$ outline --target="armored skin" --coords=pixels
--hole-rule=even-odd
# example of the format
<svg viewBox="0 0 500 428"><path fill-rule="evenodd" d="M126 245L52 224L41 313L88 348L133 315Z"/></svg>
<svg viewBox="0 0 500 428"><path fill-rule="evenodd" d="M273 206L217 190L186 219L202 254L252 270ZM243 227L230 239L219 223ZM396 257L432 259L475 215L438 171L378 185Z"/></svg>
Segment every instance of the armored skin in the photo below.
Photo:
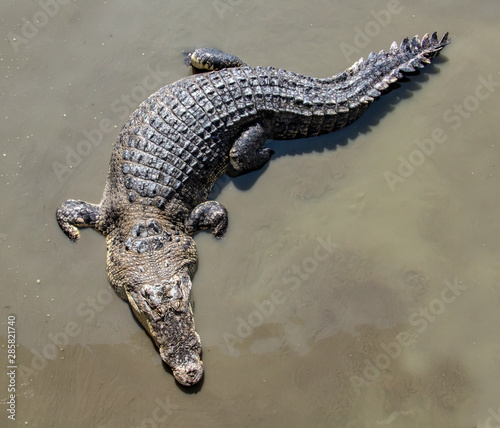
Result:
<svg viewBox="0 0 500 428"><path fill-rule="evenodd" d="M284 140L316 136L340 129L357 119L382 92L403 76L402 72L412 72L426 64L449 42L447 33L440 41L435 33L422 38L404 39L400 45L393 43L388 52L371 53L366 60L361 59L348 69L332 77L314 78L275 68L249 67L236 57L206 48L195 51L191 57L192 65L214 71L187 77L162 88L142 102L123 127L115 143L111 158L108 177L100 205L69 199L59 207L56 214L59 225L72 241L79 239L79 227L91 227L105 235L107 240L107 271L110 282L120 297L129 302L137 318L155 341L163 361L171 367L175 379L182 385L195 385L203 375L200 338L196 332L190 300L193 275L196 269L198 256L192 235L199 229L209 229L217 239L224 235L227 225L227 210L216 201L206 201L216 181L224 174L238 175L260 168L269 161L272 151L264 146L267 139Z"/></svg>

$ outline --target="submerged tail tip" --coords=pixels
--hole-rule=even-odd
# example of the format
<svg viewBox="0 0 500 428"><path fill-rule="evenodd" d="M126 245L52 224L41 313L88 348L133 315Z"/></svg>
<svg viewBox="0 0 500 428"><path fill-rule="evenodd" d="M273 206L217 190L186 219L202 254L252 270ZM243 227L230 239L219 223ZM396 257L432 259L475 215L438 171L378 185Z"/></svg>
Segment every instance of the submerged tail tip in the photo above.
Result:
<svg viewBox="0 0 500 428"><path fill-rule="evenodd" d="M435 57L445 46L451 42L451 39L447 31L440 40L436 32L431 33L433 34L425 33L421 40L416 34L410 41L410 37L405 37L402 41L399 47L395 41L391 46L390 51L392 55L398 56L402 54L405 60L408 55L418 57L422 63L428 63L425 58L429 59ZM419 68L417 64L412 64L412 66L416 66Z"/></svg>

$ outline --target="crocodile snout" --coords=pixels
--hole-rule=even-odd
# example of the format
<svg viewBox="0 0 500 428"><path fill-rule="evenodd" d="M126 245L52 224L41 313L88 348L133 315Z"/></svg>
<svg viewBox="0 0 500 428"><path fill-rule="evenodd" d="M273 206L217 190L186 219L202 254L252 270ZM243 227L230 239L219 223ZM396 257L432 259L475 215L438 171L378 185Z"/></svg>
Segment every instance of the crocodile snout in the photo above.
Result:
<svg viewBox="0 0 500 428"><path fill-rule="evenodd" d="M190 337L185 337L182 342L173 343L171 342L159 347L162 360L169 365L177 382L183 385L188 386L194 385L202 378L204 371L203 363L200 358L201 350L201 342L199 336L194 330L194 324L193 329L189 331Z"/></svg>
<svg viewBox="0 0 500 428"><path fill-rule="evenodd" d="M202 361L198 359L197 361L191 361L177 367L172 367L173 374L176 380L181 384L187 386L191 386L199 382L203 375L204 370Z"/></svg>

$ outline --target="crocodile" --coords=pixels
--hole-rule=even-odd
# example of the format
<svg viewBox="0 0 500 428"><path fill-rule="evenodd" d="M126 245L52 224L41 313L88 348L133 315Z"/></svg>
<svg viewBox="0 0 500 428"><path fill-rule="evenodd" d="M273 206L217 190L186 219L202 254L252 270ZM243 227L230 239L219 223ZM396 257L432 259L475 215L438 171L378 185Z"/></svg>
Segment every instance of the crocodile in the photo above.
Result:
<svg viewBox="0 0 500 428"><path fill-rule="evenodd" d="M208 199L214 184L225 173L235 176L259 169L269 161L274 151L264 146L268 139L285 140L316 136L340 129L356 120L390 85L427 64L449 42L447 33L440 39L435 33L392 43L389 50L369 54L366 60L362 58L344 71L332 77L315 78L272 67L250 67L234 56L210 49L198 49L191 56L191 64L200 71L159 89L138 106L121 130L113 147L108 175L101 202L97 204L69 199L57 208L56 218L64 233L74 242L80 237L78 228L91 227L107 237L107 277L118 295L130 304L132 311L156 344L162 360L170 367L177 382L188 386L198 383L204 374L200 338L196 331L191 303L192 278L197 267L198 255L193 236L197 230L208 229L217 238L224 236L228 222L227 211L219 202Z"/></svg>

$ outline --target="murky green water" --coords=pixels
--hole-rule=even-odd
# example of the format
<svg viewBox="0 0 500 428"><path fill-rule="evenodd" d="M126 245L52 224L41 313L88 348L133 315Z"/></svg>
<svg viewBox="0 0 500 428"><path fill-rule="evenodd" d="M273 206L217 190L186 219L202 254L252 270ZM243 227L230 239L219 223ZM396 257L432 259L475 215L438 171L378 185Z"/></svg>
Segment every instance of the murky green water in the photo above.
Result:
<svg viewBox="0 0 500 428"><path fill-rule="evenodd" d="M498 112L500 108L499 26L500 4L495 0L471 1L277 1L108 1L101 4L49 0L34 2L5 1L0 8L3 35L0 60L1 120L0 161L1 340L0 425L43 427L247 427L500 427L500 270L498 237L500 233ZM220 243L207 234L196 235L201 261L194 283L195 319L203 344L206 373L202 386L188 391L180 389L162 365L158 353L125 304L110 290L105 273L105 240L94 231L84 231L78 244L71 244L57 227L54 212L59 203L70 197L99 202L104 186L112 144L128 114L151 92L188 74L181 51L205 44L237 54L251 65L273 65L320 77L335 74L373 50L388 49L392 40L436 30L451 32L453 41L433 65L376 103L361 120L341 132L312 140L272 143L277 155L265 171L218 184L218 200L228 208L231 227ZM8 421L8 318L12 313L16 320L16 422Z"/></svg>

